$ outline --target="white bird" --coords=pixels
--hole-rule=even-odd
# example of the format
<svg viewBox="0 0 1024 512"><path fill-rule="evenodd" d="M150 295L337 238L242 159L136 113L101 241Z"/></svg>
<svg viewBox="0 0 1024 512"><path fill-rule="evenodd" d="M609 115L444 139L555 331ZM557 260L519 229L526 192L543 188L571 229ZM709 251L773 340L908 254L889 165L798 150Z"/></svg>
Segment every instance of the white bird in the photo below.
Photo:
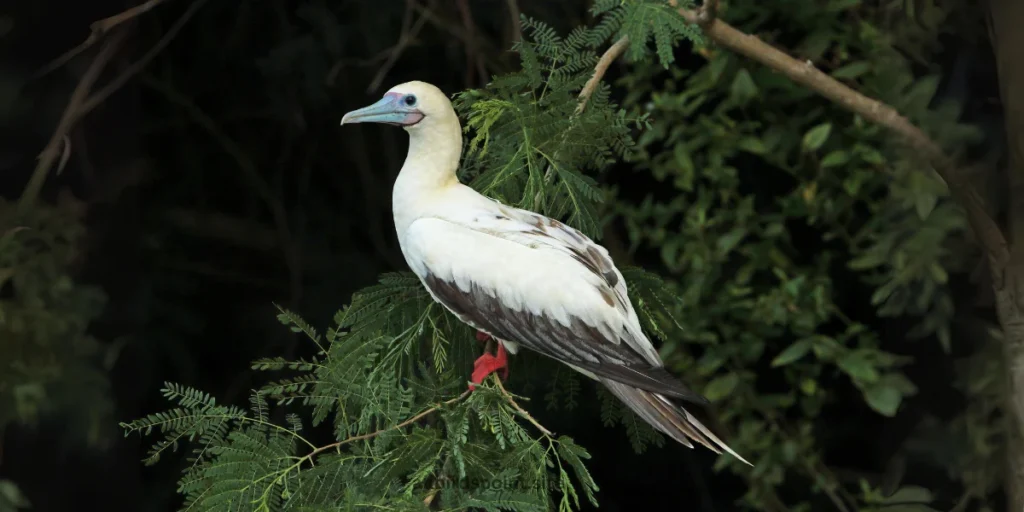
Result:
<svg viewBox="0 0 1024 512"><path fill-rule="evenodd" d="M686 387L665 370L663 362L642 329L627 294L626 283L604 248L570 226L539 214L501 204L460 183L456 176L462 152L462 129L448 96L431 84L413 80L390 89L378 103L345 114L340 124L375 122L403 127L410 134L410 150L393 187L393 216L401 249L406 261L434 299L468 325L498 340L497 357L486 354L477 360L471 382L480 383L491 372L505 368L506 352L515 354L521 346L557 360L598 381L648 423L685 446L692 447L691 439L720 454L722 449L748 464L678 402L682 400L703 404L708 401Z"/></svg>

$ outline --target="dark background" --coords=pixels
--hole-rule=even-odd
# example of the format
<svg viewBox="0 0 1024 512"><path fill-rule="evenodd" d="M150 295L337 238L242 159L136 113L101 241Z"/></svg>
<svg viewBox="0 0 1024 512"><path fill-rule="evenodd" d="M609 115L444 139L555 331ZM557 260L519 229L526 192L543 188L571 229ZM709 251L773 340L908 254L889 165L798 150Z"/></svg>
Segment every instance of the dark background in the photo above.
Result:
<svg viewBox="0 0 1024 512"><path fill-rule="evenodd" d="M249 390L261 384L248 363L257 357L301 355L309 349L276 321L274 303L296 310L314 325L325 325L355 290L373 283L381 272L406 269L396 242L390 214L390 186L405 156L406 135L395 128L365 125L341 130L338 124L343 113L376 101L390 86L412 79L432 82L448 93L484 85L490 76L518 64L509 50L516 35L516 10L566 30L588 20L588 2L518 0L230 1L208 0L146 68L83 120L71 133L73 152L61 175L49 178L43 196L48 202L69 193L86 207L87 235L76 278L101 287L109 298L102 316L89 330L100 341L121 346L111 376L116 421L127 421L167 407L157 390L168 380L206 390L223 403L246 404ZM173 511L181 457L168 457L155 467L142 467L147 441L124 437L112 421L108 445L90 448L66 439L67 425L53 420L32 428L12 426L3 432L0 476L15 480L38 512L96 507L111 511ZM57 70L30 81L31 74L89 36L89 24L127 8L121 1L11 0L0 9L0 20L11 20L8 34L0 38L0 85L20 87L18 115L6 118L0 138L0 191L9 201L18 198L74 87L99 45ZM712 454L671 444L638 457L619 429L601 428L597 404L585 401L570 416L533 408L539 420L554 430L572 435L595 455L590 467L600 486L601 510L642 510L670 502L691 510L731 510L744 488L738 478L711 473ZM839 431L860 430L865 445L828 446L829 457L854 471L879 472L881 457L899 444L913 423L914 413L893 421L838 409L828 419ZM996 85L989 47L949 43L941 63L946 72L941 95L962 99L992 95ZM135 20L108 73L120 73L156 44L189 7L190 0L170 0ZM922 388L947 389L952 370L933 344L921 343L909 374ZM627 200L641 200L655 185L634 178L622 165L608 174ZM907 407L946 415L960 407L958 400L924 394ZM851 283L841 302L866 304L871 291ZM886 336L900 337L907 327L895 320L872 322ZM939 486L947 476L919 467L915 478ZM997 126L985 108L965 109L979 121ZM657 255L640 254L631 257L656 272ZM973 300L973 289L959 281L966 301ZM683 66L689 62L685 45L676 51ZM609 80L623 72L613 65Z"/></svg>

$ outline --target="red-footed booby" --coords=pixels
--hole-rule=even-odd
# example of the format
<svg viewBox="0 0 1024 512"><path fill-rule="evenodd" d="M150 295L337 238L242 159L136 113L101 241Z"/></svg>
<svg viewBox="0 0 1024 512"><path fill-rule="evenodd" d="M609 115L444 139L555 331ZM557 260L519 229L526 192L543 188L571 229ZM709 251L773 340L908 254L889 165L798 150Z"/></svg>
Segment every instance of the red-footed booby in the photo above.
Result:
<svg viewBox="0 0 1024 512"><path fill-rule="evenodd" d="M393 215L401 250L407 262L434 299L468 325L498 341L497 355L484 354L476 363L471 381L479 384L489 373L505 369L507 353L515 354L521 346L557 360L598 381L648 423L685 446L692 447L691 439L720 454L722 449L748 464L678 402L687 401L706 405L707 399L693 392L668 373L654 347L642 331L623 278L606 249L568 225L536 213L504 205L459 182L456 175L462 152L462 128L448 96L431 84L415 81L393 87L375 104L345 114L340 124L373 122L401 126L410 136L409 152L393 187Z"/></svg>

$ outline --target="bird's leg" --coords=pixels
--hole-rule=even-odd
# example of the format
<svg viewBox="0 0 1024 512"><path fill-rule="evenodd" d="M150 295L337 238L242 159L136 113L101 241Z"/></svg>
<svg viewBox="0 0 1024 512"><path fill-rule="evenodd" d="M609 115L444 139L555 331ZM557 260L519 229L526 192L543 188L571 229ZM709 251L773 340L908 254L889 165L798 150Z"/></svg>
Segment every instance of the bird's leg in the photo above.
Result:
<svg viewBox="0 0 1024 512"><path fill-rule="evenodd" d="M494 344L497 343L498 345L496 361L503 362L507 365L507 353L503 345L497 339L482 331L477 331L475 336L478 341L485 344L484 345L485 354L491 352ZM496 369L502 370L501 379L506 380L508 376L508 366L504 366Z"/></svg>
<svg viewBox="0 0 1024 512"><path fill-rule="evenodd" d="M507 354L503 345L498 341L496 355L490 355L489 346L485 348L485 352L474 363L474 370L471 377L471 382L475 384L480 384L487 376L496 371L500 371L498 376L503 380L507 379L508 375L507 360ZM478 331L476 335L477 340L485 342L489 345L496 340L485 333ZM474 385L470 384L470 390L475 389Z"/></svg>

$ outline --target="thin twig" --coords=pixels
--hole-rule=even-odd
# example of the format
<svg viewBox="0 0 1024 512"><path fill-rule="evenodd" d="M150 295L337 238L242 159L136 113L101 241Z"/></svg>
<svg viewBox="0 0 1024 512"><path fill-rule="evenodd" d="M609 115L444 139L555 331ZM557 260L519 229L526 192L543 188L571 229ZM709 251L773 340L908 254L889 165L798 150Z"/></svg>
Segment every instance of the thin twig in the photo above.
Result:
<svg viewBox="0 0 1024 512"><path fill-rule="evenodd" d="M506 390L502 383L500 378L495 375L495 380L499 389L511 406L515 409L526 419L545 435L549 437L553 437L553 433L538 422L524 409L516 402L513 395Z"/></svg>
<svg viewBox="0 0 1024 512"><path fill-rule="evenodd" d="M73 91L66 107L50 140L38 157L38 162L20 198L18 205L18 213L24 213L33 206L39 194L52 166L60 154L60 146L71 129L81 116L81 106L86 100L92 87L117 50L124 36L124 31L119 31L109 38L94 59Z"/></svg>
<svg viewBox="0 0 1024 512"><path fill-rule="evenodd" d="M521 25L521 14L516 0L506 0L506 3L512 23L513 41L517 41L521 39L521 34L522 30Z"/></svg>
<svg viewBox="0 0 1024 512"><path fill-rule="evenodd" d="M385 63L382 65L368 87L366 92L372 92L378 89L386 76L403 52L416 37L426 22L426 18L422 13L415 23L410 26L411 17L416 5L415 0L407 0L407 8L404 15L402 30L398 41L392 48Z"/></svg>
<svg viewBox="0 0 1024 512"><path fill-rule="evenodd" d="M605 51L595 66L594 73L584 86L578 96L578 102L574 116L578 116L583 113L589 100L596 90L611 64L624 53L630 43L628 36L623 36ZM549 182L554 170L552 165L548 165L543 178L545 183ZM534 200L535 204L541 204L543 199L542 192L538 191ZM559 143L559 150L555 153L553 161L557 161L563 144ZM571 131L567 130L563 132L562 143Z"/></svg>
<svg viewBox="0 0 1024 512"><path fill-rule="evenodd" d="M485 64L483 58L483 53L477 51L476 45L466 43L464 46L466 57L466 83L467 87L472 87L472 65L475 64L477 73L479 74L480 83L484 85L487 81L487 76ZM473 21L471 9L467 0L457 0L456 3L458 9L469 40L476 40L476 26Z"/></svg>
<svg viewBox="0 0 1024 512"><path fill-rule="evenodd" d="M481 52L486 55L491 55L497 53L502 53L492 43L488 38L474 38L462 28L439 17L427 7L418 4L414 7L420 14L426 18L426 21L460 39L464 44L473 45Z"/></svg>
<svg viewBox="0 0 1024 512"><path fill-rule="evenodd" d="M744 33L717 18L712 18L704 22L699 11L682 8L677 11L690 23L701 25L705 36L721 46L759 62L854 113L900 135L908 146L923 156L943 179L955 200L966 210L968 220L987 253L996 287L1002 289L1003 272L1010 259L1007 241L993 218L987 213L983 199L969 178L969 174L944 153L941 147L920 129L892 107L856 91L817 69L812 64L800 61L765 43L755 36ZM670 4L677 5L676 0L670 0Z"/></svg>
<svg viewBox="0 0 1024 512"><path fill-rule="evenodd" d="M578 97L579 101L576 111L577 114L582 113L585 109L587 103L595 91L611 64L625 52L630 43L628 36L623 36L604 52L595 67L594 74L587 82L581 91Z"/></svg>
<svg viewBox="0 0 1024 512"><path fill-rule="evenodd" d="M325 84L332 87L335 85L339 74L346 65L365 66L376 66L383 61L387 61L398 46L399 43L396 44L382 50L369 58L357 59L340 59L336 61L328 72L325 77ZM411 47L419 41L415 38L411 37L405 44L406 48Z"/></svg>
<svg viewBox="0 0 1024 512"><path fill-rule="evenodd" d="M106 34L116 27L141 15L166 2L168 0L148 0L142 4L132 7L112 16L96 21L90 25L91 33L83 42L55 59L32 75L30 81L39 78L57 69L96 43Z"/></svg>
<svg viewBox="0 0 1024 512"><path fill-rule="evenodd" d="M374 92L379 86L387 72L388 72L404 49L406 40L406 35L411 28L413 8L416 0L405 0L406 7L404 11L398 40L391 48L384 63L377 72L367 88L366 92Z"/></svg>
<svg viewBox="0 0 1024 512"><path fill-rule="evenodd" d="M842 499L831 486L823 482L821 486L824 491L829 499L835 506L840 512L850 512L850 510ZM809 469L813 471L813 467Z"/></svg>
<svg viewBox="0 0 1024 512"><path fill-rule="evenodd" d="M132 64L109 83L90 97L82 107L80 115L84 115L104 101L121 87L132 77L140 71L158 54L163 50L207 0L195 0L152 48L137 61Z"/></svg>
<svg viewBox="0 0 1024 512"><path fill-rule="evenodd" d="M440 408L465 399L472 391L468 389L457 397L447 400L441 405L431 407L408 419L398 424L369 433L347 438L341 441L322 446L314 450L304 457L309 460L314 456L329 450L338 448L342 446L353 442L365 440L373 438L390 431L404 428L429 415L440 410Z"/></svg>
<svg viewBox="0 0 1024 512"><path fill-rule="evenodd" d="M964 512L972 500L972 495L970 490L965 490L954 506L949 512Z"/></svg>
<svg viewBox="0 0 1024 512"><path fill-rule="evenodd" d="M38 163L19 201L18 209L23 212L33 205L58 154L58 149L75 123L104 101L140 70L167 45L190 18L206 0L196 0L158 42L141 58L100 90L90 95L91 89L125 35L124 31L117 31L108 40L76 87L53 136L40 155ZM111 17L94 23L94 33L106 34L113 28L151 9L166 0L150 0L150 1ZM63 153L67 156L69 148L65 145ZM98 33L96 27L101 27Z"/></svg>

